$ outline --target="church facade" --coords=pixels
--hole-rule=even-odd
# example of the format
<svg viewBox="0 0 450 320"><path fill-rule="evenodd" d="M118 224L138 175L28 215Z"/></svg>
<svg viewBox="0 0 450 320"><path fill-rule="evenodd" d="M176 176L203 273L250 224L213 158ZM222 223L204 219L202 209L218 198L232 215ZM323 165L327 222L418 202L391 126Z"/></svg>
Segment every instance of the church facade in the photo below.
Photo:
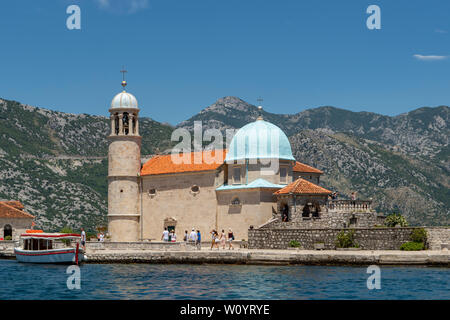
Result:
<svg viewBox="0 0 450 320"><path fill-rule="evenodd" d="M125 241L161 240L163 228L174 229L180 240L185 231L200 230L204 239L210 239L209 232L213 229L218 231L232 229L237 240L247 239L249 228L257 228L273 220L290 222L297 217L307 218L299 213L292 198L299 193L304 195L303 206L323 208L322 212L326 212L327 197L331 192L319 186L322 171L297 161L293 157L290 143L287 137L280 128L260 117L237 131L230 144L228 150L218 150L195 152L182 154L184 162L174 161L173 155L156 155L141 165L141 137L139 133L139 111L136 98L125 90L114 97L110 107L111 122L111 131L109 136L108 199L108 230L112 241L127 242ZM300 182L308 187L301 192L297 187ZM295 183L295 193L284 191L292 189Z"/></svg>

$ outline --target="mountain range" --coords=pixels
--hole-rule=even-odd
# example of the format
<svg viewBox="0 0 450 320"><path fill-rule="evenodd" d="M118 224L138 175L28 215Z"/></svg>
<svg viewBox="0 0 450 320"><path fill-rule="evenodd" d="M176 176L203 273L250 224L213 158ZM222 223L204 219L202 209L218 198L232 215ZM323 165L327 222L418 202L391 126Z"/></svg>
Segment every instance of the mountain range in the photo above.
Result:
<svg viewBox="0 0 450 320"><path fill-rule="evenodd" d="M344 197L354 191L358 191L359 198L372 198L376 209L384 213L401 212L412 225L449 225L450 197L449 122L449 106L420 108L397 116L389 116L368 112L354 112L329 106L310 109L294 114L278 114L266 112L236 97L223 97L192 117L174 127L144 117L140 119L140 132L142 136L142 156L147 160L152 154L168 152L174 144L171 140L171 134L175 128L193 129L194 121L202 121L203 129L214 128L224 131L228 129L237 129L254 120L261 114L264 119L280 127L289 138L294 156L297 160L321 169L324 173L321 184L328 189L339 191ZM94 230L96 226L106 225L107 201L107 142L106 137L109 133L109 118L84 114L70 114L35 107L12 101L0 99L0 199L13 199L23 201L27 211L35 215L37 226L53 231L65 226Z"/></svg>

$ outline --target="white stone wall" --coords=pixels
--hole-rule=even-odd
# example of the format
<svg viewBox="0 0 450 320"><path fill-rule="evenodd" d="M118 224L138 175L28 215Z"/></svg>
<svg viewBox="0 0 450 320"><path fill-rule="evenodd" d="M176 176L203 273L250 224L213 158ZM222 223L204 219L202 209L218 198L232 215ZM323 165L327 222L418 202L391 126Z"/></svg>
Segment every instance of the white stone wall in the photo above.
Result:
<svg viewBox="0 0 450 320"><path fill-rule="evenodd" d="M161 236L164 229L164 220L173 218L176 222L170 223L175 226L178 241L182 240L186 229L190 233L193 227L200 230L204 239L216 225L217 203L215 190L217 186L223 184L223 175L219 174L216 178L216 171L206 171L202 172L144 176L142 179L143 183L143 192L142 196L143 208L143 239L161 240ZM198 193L193 192L191 188L195 185L199 187ZM153 195L148 194L150 189L155 189L156 193Z"/></svg>
<svg viewBox="0 0 450 320"><path fill-rule="evenodd" d="M108 171L108 231L111 236L111 241L136 241L140 240L140 234L139 221L140 217L139 176L141 165L140 157L141 137L137 136L109 136Z"/></svg>
<svg viewBox="0 0 450 320"><path fill-rule="evenodd" d="M275 190L261 189L240 189L236 190L217 191L218 211L218 224L219 233L223 228L227 234L229 228L232 229L236 240L248 239L248 230L250 226L256 228L265 223L272 217L272 213L276 208L276 198L272 195ZM231 201L238 196L241 205L232 205Z"/></svg>

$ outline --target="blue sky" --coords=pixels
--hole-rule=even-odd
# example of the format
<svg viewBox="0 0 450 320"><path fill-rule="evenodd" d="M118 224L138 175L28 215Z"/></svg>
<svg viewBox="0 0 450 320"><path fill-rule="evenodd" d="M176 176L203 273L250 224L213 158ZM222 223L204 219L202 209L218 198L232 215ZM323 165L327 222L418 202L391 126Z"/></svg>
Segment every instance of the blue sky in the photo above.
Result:
<svg viewBox="0 0 450 320"><path fill-rule="evenodd" d="M308 108L330 105L356 111L370 111L393 116L423 106L448 105L450 100L450 19L450 1L412 1L400 0L392 1L256 0L58 0L50 1L16 0L0 2L0 97L64 112L106 115L111 100L120 90L122 64L127 68L128 91L137 96L141 109L141 114L162 122L177 123L195 114L224 96L233 95L255 104L258 96L264 97L264 110L277 113L295 113ZM66 25L66 7L75 3L81 7L81 30L67 30ZM366 7L376 3L381 9L381 30L369 30L366 26Z"/></svg>

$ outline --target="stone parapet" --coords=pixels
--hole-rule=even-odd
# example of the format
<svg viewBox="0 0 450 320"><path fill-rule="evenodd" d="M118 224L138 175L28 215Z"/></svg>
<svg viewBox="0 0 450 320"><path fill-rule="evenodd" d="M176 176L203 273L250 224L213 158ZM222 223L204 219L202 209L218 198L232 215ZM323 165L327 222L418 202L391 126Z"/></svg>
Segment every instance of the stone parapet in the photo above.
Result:
<svg viewBox="0 0 450 320"><path fill-rule="evenodd" d="M120 251L123 250L150 250L169 251L192 250L197 250L197 247L192 244L183 242L144 242L113 242L107 241L103 242L93 241L87 241L86 244L86 249L89 253L89 251L116 250Z"/></svg>
<svg viewBox="0 0 450 320"><path fill-rule="evenodd" d="M292 264L315 265L370 265L374 264L379 265L431 265L450 266L450 253L441 251L426 251L414 252L392 251L327 251L291 250L237 250L233 251L223 250L218 251L203 250L199 251L173 251L169 252L155 251L133 251L96 253L88 254L88 258L87 263L182 263L193 264L197 263L267 265L288 265Z"/></svg>
<svg viewBox="0 0 450 320"><path fill-rule="evenodd" d="M450 227L425 227L425 228L427 232L427 239L428 245L431 250L435 250L450 249Z"/></svg>
<svg viewBox="0 0 450 320"><path fill-rule="evenodd" d="M335 250L337 235L343 230L355 230L354 238L356 243L364 250L398 250L403 243L411 241L410 237L414 227L406 228L363 228L341 229L285 229L265 228L249 230L249 237L248 241L250 249L288 249L290 241L295 240L299 242L304 249L315 249L317 243L323 244L323 247L328 250Z"/></svg>

